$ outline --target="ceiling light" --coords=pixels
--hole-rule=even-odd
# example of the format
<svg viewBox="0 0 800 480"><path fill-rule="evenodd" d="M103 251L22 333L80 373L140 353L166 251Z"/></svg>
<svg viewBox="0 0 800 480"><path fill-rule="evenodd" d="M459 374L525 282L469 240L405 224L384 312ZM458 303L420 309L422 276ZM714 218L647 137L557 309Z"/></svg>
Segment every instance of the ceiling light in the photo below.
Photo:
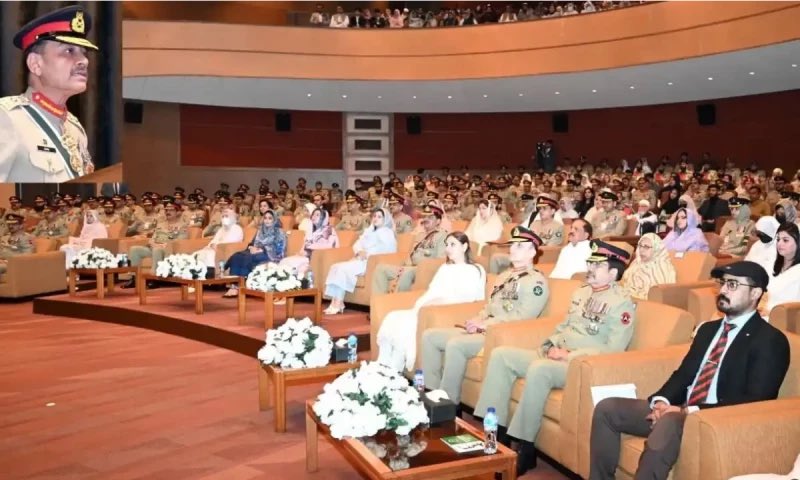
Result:
<svg viewBox="0 0 800 480"><path fill-rule="evenodd" d="M556 90L555 95L560 95L560 93L561 92L557 91Z"/></svg>
<svg viewBox="0 0 800 480"><path fill-rule="evenodd" d="M629 88L632 90L636 89L635 88L635 86L631 85Z"/></svg>
<svg viewBox="0 0 800 480"><path fill-rule="evenodd" d="M713 77L709 77L707 78L709 81L713 81Z"/></svg>
<svg viewBox="0 0 800 480"><path fill-rule="evenodd" d="M523 97L525 95L523 93L519 93L518 95L519 97Z"/></svg>
<svg viewBox="0 0 800 480"><path fill-rule="evenodd" d="M488 98L488 95L487 94L483 94L483 98Z"/></svg>
<svg viewBox="0 0 800 480"><path fill-rule="evenodd" d="M382 99L383 97L380 95L377 96L378 99Z"/></svg>
<svg viewBox="0 0 800 480"><path fill-rule="evenodd" d="M791 64L792 69L793 68L797 68L798 65L796 64Z"/></svg>
<svg viewBox="0 0 800 480"><path fill-rule="evenodd" d="M753 71L749 72L749 75L755 75L755 73L756 72Z"/></svg>
<svg viewBox="0 0 800 480"><path fill-rule="evenodd" d="M347 98L347 95L345 94L341 96L344 100L345 99Z"/></svg>
<svg viewBox="0 0 800 480"><path fill-rule="evenodd" d="M308 98L312 97L312 94L311 93L307 93L307 97L310 97Z"/></svg>
<svg viewBox="0 0 800 480"><path fill-rule="evenodd" d="M417 96L415 95L411 97L413 98L411 99L417 99Z"/></svg>
<svg viewBox="0 0 800 480"><path fill-rule="evenodd" d="M452 99L453 97L450 95L447 96L448 99Z"/></svg>
<svg viewBox="0 0 800 480"><path fill-rule="evenodd" d="M597 93L597 90L596 89L592 89L592 93Z"/></svg>
<svg viewBox="0 0 800 480"><path fill-rule="evenodd" d="M668 87L669 86L672 86L673 84L673 82L667 82Z"/></svg>

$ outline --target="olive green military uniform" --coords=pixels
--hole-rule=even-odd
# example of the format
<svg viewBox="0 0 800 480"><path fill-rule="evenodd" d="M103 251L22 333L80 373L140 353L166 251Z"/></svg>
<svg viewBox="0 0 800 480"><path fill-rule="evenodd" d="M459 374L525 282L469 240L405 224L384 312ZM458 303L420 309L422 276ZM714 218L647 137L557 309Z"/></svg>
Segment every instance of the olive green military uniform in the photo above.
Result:
<svg viewBox="0 0 800 480"><path fill-rule="evenodd" d="M484 416L489 407L495 406L499 425L508 425L508 435L521 440L534 442L540 428L545 403L551 390L564 387L569 361L579 356L625 351L632 337L635 313L635 306L632 300L618 284L614 283L607 288L596 292L586 283L573 294L566 318L545 341L542 345L528 349L509 347L499 347L493 350L489 359L479 399L475 409L475 415ZM509 420L509 405L514 382L524 378L526 383L514 416ZM549 360L546 352L552 347L569 350L567 361Z"/></svg>
<svg viewBox="0 0 800 480"><path fill-rule="evenodd" d="M33 98L38 95L29 88L24 94L0 98L0 182L57 183L64 182L92 172L94 168L88 149L88 142L85 131L76 117L68 112L64 118L55 115L38 104Z"/></svg>
<svg viewBox="0 0 800 480"><path fill-rule="evenodd" d="M412 249L409 256L404 265L377 264L373 275L372 294L378 294L389 293L390 283L397 278L397 291L409 291L414 283L417 265L425 258L443 258L445 254L445 240L448 233L440 228L431 232L423 232Z"/></svg>
<svg viewBox="0 0 800 480"><path fill-rule="evenodd" d="M551 222L546 223L541 220L536 220L531 223L530 229L540 237L544 241L543 246L561 246L564 242L564 225L561 223L551 219Z"/></svg>
<svg viewBox="0 0 800 480"><path fill-rule="evenodd" d="M512 217L504 210L500 210L496 212L504 225L505 224L513 223Z"/></svg>
<svg viewBox="0 0 800 480"><path fill-rule="evenodd" d="M7 261L12 257L25 254L30 254L34 253L34 235L21 231L14 234L7 234L0 238L0 273L5 273L7 270Z"/></svg>
<svg viewBox="0 0 800 480"><path fill-rule="evenodd" d="M466 204L461 210L461 220L470 221L474 218L477 211L475 204Z"/></svg>
<svg viewBox="0 0 800 480"><path fill-rule="evenodd" d="M412 218L404 212L399 213L394 215L393 216L395 231L397 235L411 232L413 230L414 226Z"/></svg>
<svg viewBox="0 0 800 480"><path fill-rule="evenodd" d="M595 215L592 220L593 234L593 238L601 238L611 236L619 236L624 235L627 227L627 220L625 215L620 211L615 209L610 212L604 210Z"/></svg>
<svg viewBox="0 0 800 480"><path fill-rule="evenodd" d="M107 227L105 228L110 228L112 224L119 222L123 222L124 221L116 211L110 214L106 214L105 212L99 212L98 217L101 223L102 223Z"/></svg>
<svg viewBox="0 0 800 480"><path fill-rule="evenodd" d="M360 232L369 226L370 220L368 215L359 211L357 212L347 212L342 216L340 221L336 224L335 229L338 231L353 231Z"/></svg>
<svg viewBox="0 0 800 480"><path fill-rule="evenodd" d="M138 236L142 235L149 236L154 232L159 222L159 216L155 211L148 213L144 212L135 219L128 229L127 234L129 236Z"/></svg>
<svg viewBox="0 0 800 480"><path fill-rule="evenodd" d="M203 227L205 220L206 215L204 210L197 208L193 209L188 209L183 211L181 215L181 219L186 223L188 227Z"/></svg>
<svg viewBox="0 0 800 480"><path fill-rule="evenodd" d="M738 224L735 219L730 219L726 221L721 230L720 235L723 240L723 243L718 253L737 256L743 256L747 253L750 234L755 226L754 222L750 220L743 224Z"/></svg>
<svg viewBox="0 0 800 480"><path fill-rule="evenodd" d="M426 387L445 390L451 400L458 404L460 400L461 387L469 360L480 352L484 345L484 335L479 333L470 334L459 328L433 328L424 332L422 336L422 365ZM508 271L500 275L497 279L487 303L477 316L485 326L539 317L549 298L549 290L547 280L541 272L531 266L522 273Z"/></svg>
<svg viewBox="0 0 800 480"><path fill-rule="evenodd" d="M187 225L179 219L173 222L163 221L159 222L155 229L151 238L149 246L132 246L129 252L130 261L133 266L139 266L144 258L152 257L152 268L154 272L158 263L165 258L167 245L170 241L189 238L188 229Z"/></svg>
<svg viewBox="0 0 800 480"><path fill-rule="evenodd" d="M33 237L54 238L64 237L68 236L68 228L65 219L61 217L57 217L53 220L43 219L37 224L32 233Z"/></svg>
<svg viewBox="0 0 800 480"><path fill-rule="evenodd" d="M450 222L461 221L463 216L463 215L461 210L457 208L447 211L445 211L445 215Z"/></svg>

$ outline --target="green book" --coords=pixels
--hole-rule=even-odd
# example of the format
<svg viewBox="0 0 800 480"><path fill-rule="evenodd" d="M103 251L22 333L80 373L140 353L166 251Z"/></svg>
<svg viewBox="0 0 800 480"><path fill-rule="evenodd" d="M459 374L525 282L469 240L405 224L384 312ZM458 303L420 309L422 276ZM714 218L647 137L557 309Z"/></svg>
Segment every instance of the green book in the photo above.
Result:
<svg viewBox="0 0 800 480"><path fill-rule="evenodd" d="M441 440L458 453L463 453L483 450L484 446L484 442L481 440L470 434L463 434L447 437L442 437Z"/></svg>

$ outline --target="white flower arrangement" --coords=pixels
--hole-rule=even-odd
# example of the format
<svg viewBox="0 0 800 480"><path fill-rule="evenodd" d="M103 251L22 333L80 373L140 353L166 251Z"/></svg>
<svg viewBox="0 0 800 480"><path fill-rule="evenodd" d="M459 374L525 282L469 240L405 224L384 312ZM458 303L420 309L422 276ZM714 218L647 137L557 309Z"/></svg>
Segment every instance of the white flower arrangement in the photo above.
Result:
<svg viewBox="0 0 800 480"><path fill-rule="evenodd" d="M333 344L331 337L328 332L319 326L313 325L310 319L307 317L299 321L293 318L288 319L286 323L275 329L268 330L266 334L266 345L259 350L257 357L264 364L278 365L282 368L314 368L326 366L330 361Z"/></svg>
<svg viewBox="0 0 800 480"><path fill-rule="evenodd" d="M418 392L396 370L376 362L362 362L359 368L346 372L330 383L325 385L323 393L319 395L313 406L313 410L323 423L329 426L331 435L336 439L367 437L371 437L383 430L392 431L399 435L408 435L417 425L429 423L429 419Z"/></svg>
<svg viewBox="0 0 800 480"><path fill-rule="evenodd" d="M120 264L120 257L115 255L109 251L105 249L97 247L81 250L73 261L71 267L78 269L102 269L117 268Z"/></svg>
<svg viewBox="0 0 800 480"><path fill-rule="evenodd" d="M284 292L299 289L303 286L302 281L298 278L293 269L285 268L275 263L270 262L256 267L248 276L246 280L246 289L255 290L265 292Z"/></svg>
<svg viewBox="0 0 800 480"><path fill-rule="evenodd" d="M205 279L207 274L207 266L192 255L184 254L175 254L167 257L163 260L158 262L156 269L156 275L163 278L174 277L190 280L199 279Z"/></svg>

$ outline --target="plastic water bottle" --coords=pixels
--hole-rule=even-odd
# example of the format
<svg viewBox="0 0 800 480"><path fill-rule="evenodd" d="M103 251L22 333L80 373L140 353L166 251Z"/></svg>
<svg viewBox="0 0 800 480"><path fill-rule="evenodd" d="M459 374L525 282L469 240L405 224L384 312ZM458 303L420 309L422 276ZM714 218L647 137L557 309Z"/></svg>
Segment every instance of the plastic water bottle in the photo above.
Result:
<svg viewBox="0 0 800 480"><path fill-rule="evenodd" d="M347 345L348 343L348 363L357 363L357 345L358 341L356 336L352 332L348 338Z"/></svg>
<svg viewBox="0 0 800 480"><path fill-rule="evenodd" d="M313 274L312 270L308 269L306 276L308 283L308 289L313 289L314 287L314 281Z"/></svg>
<svg viewBox="0 0 800 480"><path fill-rule="evenodd" d="M224 275L224 269L225 263L224 261L220 261L218 265L217 276L219 278L223 277Z"/></svg>
<svg viewBox="0 0 800 480"><path fill-rule="evenodd" d="M484 425L485 440L484 441L484 454L495 454L497 451L497 439L498 423L495 407L489 407L483 421Z"/></svg>
<svg viewBox="0 0 800 480"><path fill-rule="evenodd" d="M423 371L420 369L416 369L414 377L414 386L416 390L420 393L420 395L424 394L425 389L425 385Z"/></svg>

